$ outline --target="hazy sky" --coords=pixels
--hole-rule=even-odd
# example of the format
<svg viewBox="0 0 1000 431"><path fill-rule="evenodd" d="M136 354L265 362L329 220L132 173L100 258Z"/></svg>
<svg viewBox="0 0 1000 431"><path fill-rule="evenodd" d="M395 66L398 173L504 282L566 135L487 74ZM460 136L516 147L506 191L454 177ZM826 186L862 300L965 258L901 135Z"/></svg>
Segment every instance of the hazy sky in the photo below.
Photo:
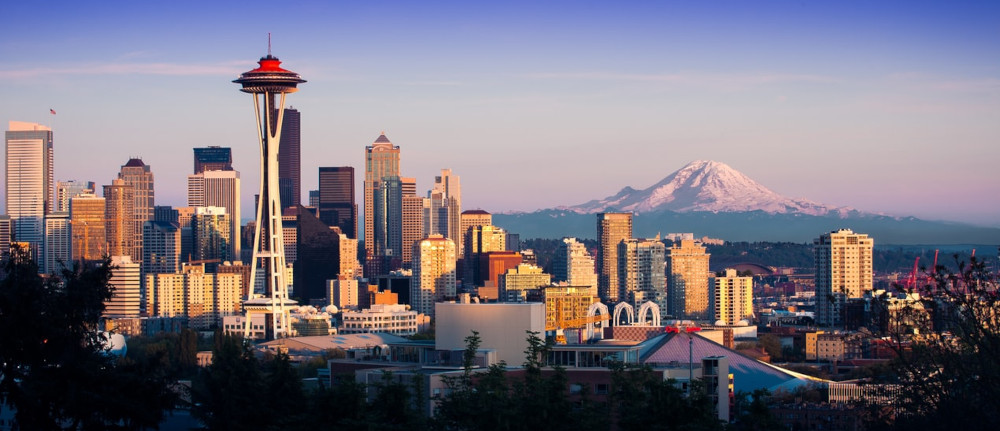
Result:
<svg viewBox="0 0 1000 431"><path fill-rule="evenodd" d="M493 211L526 210L576 204L613 194L626 185L644 189L695 159L723 161L782 195L877 212L1000 226L1000 2L731 2L709 1L587 2L373 2L175 1L156 6L135 2L4 2L0 7L0 120L40 122L54 127L57 179L88 180L107 185L130 156L140 156L155 171L157 204L185 205L186 176L192 169L192 146L230 145L243 181L243 212L249 216L258 178L258 153L251 98L230 82L266 54L267 32L273 33L273 54L308 81L287 102L302 112L303 194L317 186L317 166L354 166L361 182L364 150L382 131L401 148L403 176L417 177L418 191L424 194L441 168L450 168L461 177L464 207Z"/></svg>

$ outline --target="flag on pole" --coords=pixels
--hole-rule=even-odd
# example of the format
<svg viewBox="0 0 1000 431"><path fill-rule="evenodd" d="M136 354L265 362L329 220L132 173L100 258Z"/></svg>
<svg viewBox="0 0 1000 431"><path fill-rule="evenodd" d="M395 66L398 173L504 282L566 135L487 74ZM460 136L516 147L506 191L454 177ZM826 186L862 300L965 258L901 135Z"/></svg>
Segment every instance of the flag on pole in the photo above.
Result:
<svg viewBox="0 0 1000 431"><path fill-rule="evenodd" d="M55 110L50 108L50 112L52 115L56 115L56 111Z"/></svg>

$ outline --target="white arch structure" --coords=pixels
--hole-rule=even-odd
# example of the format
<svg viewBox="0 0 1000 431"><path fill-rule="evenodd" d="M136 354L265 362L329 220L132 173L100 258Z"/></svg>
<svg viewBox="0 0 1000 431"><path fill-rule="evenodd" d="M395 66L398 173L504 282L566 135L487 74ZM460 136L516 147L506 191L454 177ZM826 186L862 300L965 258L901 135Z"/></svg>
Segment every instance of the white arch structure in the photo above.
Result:
<svg viewBox="0 0 1000 431"><path fill-rule="evenodd" d="M603 329L606 325L605 320L595 321L594 317L596 317L598 313L606 317L609 317L609 311L607 306L600 302L595 302L589 307L586 315L588 318L584 336L588 340L594 339L594 333L595 323L600 323L600 327Z"/></svg>
<svg viewBox="0 0 1000 431"><path fill-rule="evenodd" d="M645 325L647 317L646 314L652 312L652 324L649 326L660 326L660 315L659 306L655 303L651 301L647 301L640 306L638 313L638 319L635 323Z"/></svg>
<svg viewBox="0 0 1000 431"><path fill-rule="evenodd" d="M635 320L635 313L634 309L632 305L626 302L621 302L615 306L613 316L614 314L613 325L618 327L621 323L620 317L623 310L626 312L626 325L630 325L634 324Z"/></svg>

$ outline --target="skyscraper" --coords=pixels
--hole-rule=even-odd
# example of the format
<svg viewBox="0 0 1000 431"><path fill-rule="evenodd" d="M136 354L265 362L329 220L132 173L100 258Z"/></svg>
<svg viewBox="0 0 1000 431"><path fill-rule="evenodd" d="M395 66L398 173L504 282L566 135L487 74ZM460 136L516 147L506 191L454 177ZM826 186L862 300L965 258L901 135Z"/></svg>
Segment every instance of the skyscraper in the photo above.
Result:
<svg viewBox="0 0 1000 431"><path fill-rule="evenodd" d="M180 271L181 253L181 230L177 222L153 220L146 223L143 228L144 242L142 264L142 270L144 274L161 273L174 273Z"/></svg>
<svg viewBox="0 0 1000 431"><path fill-rule="evenodd" d="M95 183L91 181L82 181L70 180L68 181L58 181L56 185L55 211L60 211L69 212L69 199L75 196L85 193L95 193Z"/></svg>
<svg viewBox="0 0 1000 431"><path fill-rule="evenodd" d="M295 247L297 256L294 266L294 276L295 296L307 304L310 300L324 298L326 294L326 280L336 279L341 272L340 243L340 236L339 228L332 228L316 217L313 212L301 206L286 209L285 215L294 216L300 239ZM357 252L356 247L352 254L356 256Z"/></svg>
<svg viewBox="0 0 1000 431"><path fill-rule="evenodd" d="M45 216L45 240L43 250L44 257L40 260L41 271L45 273L50 273L58 272L64 265L68 268L72 268L70 224L69 212L59 211L55 211Z"/></svg>
<svg viewBox="0 0 1000 431"><path fill-rule="evenodd" d="M598 294L604 303L614 303L624 299L618 298L618 245L621 241L632 237L632 213L598 213L597 219L598 254L597 259L598 281Z"/></svg>
<svg viewBox="0 0 1000 431"><path fill-rule="evenodd" d="M143 243L142 227L145 223L154 218L155 197L154 188L154 177L150 167L139 158L131 158L126 164L121 166L118 178L124 181L125 185L131 189L134 201L132 218L131 222L133 226L131 230L133 232L134 254L129 255L137 262L141 259Z"/></svg>
<svg viewBox="0 0 1000 431"><path fill-rule="evenodd" d="M193 256L195 260L216 260L206 265L210 272L223 261L228 260L231 255L231 224L230 215L226 213L226 209L222 207L206 206L208 207L196 207L194 217L192 221L193 247Z"/></svg>
<svg viewBox="0 0 1000 431"><path fill-rule="evenodd" d="M14 222L14 236L16 241L29 243L36 259L41 256L38 252L43 246L43 220L45 215L54 210L53 135L50 128L37 124L10 120L8 129L5 134L6 152L5 162L6 176L6 205L7 213Z"/></svg>
<svg viewBox="0 0 1000 431"><path fill-rule="evenodd" d="M665 278L665 246L658 237L653 239L627 239L620 242L618 248L618 279L619 283L618 296L621 301L627 301L637 308L647 301L654 301L660 308L661 316L666 313L667 305L666 300L667 296Z"/></svg>
<svg viewBox="0 0 1000 431"><path fill-rule="evenodd" d="M441 169L441 175L435 177L433 189L428 192L428 197L424 201L424 235L441 234L455 242L459 255L463 255L462 240L465 234L461 232L461 190L459 177L452 174L451 169Z"/></svg>
<svg viewBox="0 0 1000 431"><path fill-rule="evenodd" d="M486 211L477 209L475 210L468 210L462 211L460 218L460 231L461 239L463 242L462 250L468 246L464 242L466 235L471 227L476 226L481 226L492 225L492 215Z"/></svg>
<svg viewBox="0 0 1000 431"><path fill-rule="evenodd" d="M416 194L416 182L415 178L401 178L402 194L402 242L401 246L402 254L402 264L403 268L412 269L412 255L413 245L423 238L423 199Z"/></svg>
<svg viewBox="0 0 1000 431"><path fill-rule="evenodd" d="M466 234L465 242L469 247L465 249L465 254L463 260L464 264L463 285L468 289L482 286L486 276L482 270L482 259L487 253L505 251L506 234L502 228L490 225L484 226L472 226Z"/></svg>
<svg viewBox="0 0 1000 431"><path fill-rule="evenodd" d="M569 286L589 288L592 296L597 296L598 278L595 269L595 261L584 245L574 238L564 238L553 259L554 281L565 281Z"/></svg>
<svg viewBox="0 0 1000 431"><path fill-rule="evenodd" d="M815 277L817 308L817 324L830 326L843 324L843 306L847 299L861 297L873 288L873 277L872 262L873 240L866 234L855 233L849 229L841 229L822 235L814 241L814 250L816 269Z"/></svg>
<svg viewBox="0 0 1000 431"><path fill-rule="evenodd" d="M107 244L105 216L105 198L86 193L70 198L70 227L72 239L71 252L73 261L100 261L107 253Z"/></svg>
<svg viewBox="0 0 1000 431"><path fill-rule="evenodd" d="M13 231L13 222L8 214L0 215L0 256L2 256L8 253L9 254Z"/></svg>
<svg viewBox="0 0 1000 431"><path fill-rule="evenodd" d="M413 256L413 274L411 283L410 302L412 308L420 313L433 317L435 313L435 303L456 296L456 249L453 241L436 234L423 239L414 245Z"/></svg>
<svg viewBox="0 0 1000 431"><path fill-rule="evenodd" d="M193 173L198 174L206 171L219 170L233 170L232 161L231 148L215 146L201 148L194 148L194 166Z"/></svg>
<svg viewBox="0 0 1000 431"><path fill-rule="evenodd" d="M390 213L390 209L384 207L393 203L385 199L376 199L376 194L380 193L384 186L384 178L391 177L400 177L400 147L393 145L383 132L371 145L365 147L365 177L363 186L364 194L364 240L366 253L365 268L366 275L374 276L381 273L381 258L375 259L384 251L379 249L379 238L386 238L384 233L389 228L383 224L386 217L377 217L376 213L385 214ZM382 198L387 194L382 193Z"/></svg>
<svg viewBox="0 0 1000 431"><path fill-rule="evenodd" d="M279 190L282 206L286 208L299 205L301 201L301 155L300 151L301 143L301 124L299 111L290 107L284 110L284 117L280 139L280 148L278 152L278 172Z"/></svg>
<svg viewBox="0 0 1000 431"><path fill-rule="evenodd" d="M319 167L319 194L318 207L320 220L330 226L339 227L342 232L352 238L357 238L357 206L355 197L354 174L354 168L349 166L342 167Z"/></svg>
<svg viewBox="0 0 1000 431"><path fill-rule="evenodd" d="M201 173L188 176L188 207L205 207L212 206L225 208L231 225L228 231L231 235L228 239L229 249L229 255L224 257L223 260L240 260L240 254L240 179L240 175L238 171L233 170L217 171L205 171Z"/></svg>
<svg viewBox="0 0 1000 431"><path fill-rule="evenodd" d="M681 240L680 247L676 245L668 249L667 261L669 313L676 318L698 320L709 320L712 316L712 309L709 302L709 262L710 254L706 253L706 248L693 240Z"/></svg>
<svg viewBox="0 0 1000 431"><path fill-rule="evenodd" d="M109 286L113 288L111 298L105 302L105 310L103 315L107 317L136 317L140 316L141 298L141 283L140 264L134 261L128 256L111 256L112 267L111 276L108 282Z"/></svg>
<svg viewBox="0 0 1000 431"><path fill-rule="evenodd" d="M735 269L725 269L725 276L716 276L709 282L713 287L714 319L724 325L734 325L743 320L748 320L753 317L753 277L739 277Z"/></svg>
<svg viewBox="0 0 1000 431"><path fill-rule="evenodd" d="M141 254L141 250L135 242L136 235L134 231L135 227L134 189L126 184L123 179L114 179L111 185L103 186L105 202L105 220L106 226L105 230L108 241L108 253L112 256L136 256L136 261Z"/></svg>

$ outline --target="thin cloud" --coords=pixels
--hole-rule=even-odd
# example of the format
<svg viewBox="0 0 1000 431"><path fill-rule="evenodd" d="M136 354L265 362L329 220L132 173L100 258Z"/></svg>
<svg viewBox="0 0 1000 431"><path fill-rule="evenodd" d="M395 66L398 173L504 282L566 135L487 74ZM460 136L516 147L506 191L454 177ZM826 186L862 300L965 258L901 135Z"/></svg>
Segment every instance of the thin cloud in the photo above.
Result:
<svg viewBox="0 0 1000 431"><path fill-rule="evenodd" d="M801 82L812 83L835 83L840 81L831 76L808 74L781 74L769 73L729 74L707 73L644 74L601 72L559 72L555 73L535 73L520 75L529 79L568 79L663 83L672 84L713 86L753 86L777 83Z"/></svg>
<svg viewBox="0 0 1000 431"><path fill-rule="evenodd" d="M948 78L921 73L913 72L904 72L887 75L887 80L891 82L906 86L912 90L924 90L929 89L946 92L961 93L971 93L976 94L1000 92L1000 79L992 77L974 78Z"/></svg>
<svg viewBox="0 0 1000 431"><path fill-rule="evenodd" d="M120 63L78 64L67 66L0 70L0 79L20 79L66 75L158 75L181 76L194 76L235 75L240 73L254 63L245 61L233 61L229 62L206 64L184 64L159 62L149 63Z"/></svg>
<svg viewBox="0 0 1000 431"><path fill-rule="evenodd" d="M463 82L459 81L411 81L405 83L405 85L414 86L462 86L467 85Z"/></svg>

